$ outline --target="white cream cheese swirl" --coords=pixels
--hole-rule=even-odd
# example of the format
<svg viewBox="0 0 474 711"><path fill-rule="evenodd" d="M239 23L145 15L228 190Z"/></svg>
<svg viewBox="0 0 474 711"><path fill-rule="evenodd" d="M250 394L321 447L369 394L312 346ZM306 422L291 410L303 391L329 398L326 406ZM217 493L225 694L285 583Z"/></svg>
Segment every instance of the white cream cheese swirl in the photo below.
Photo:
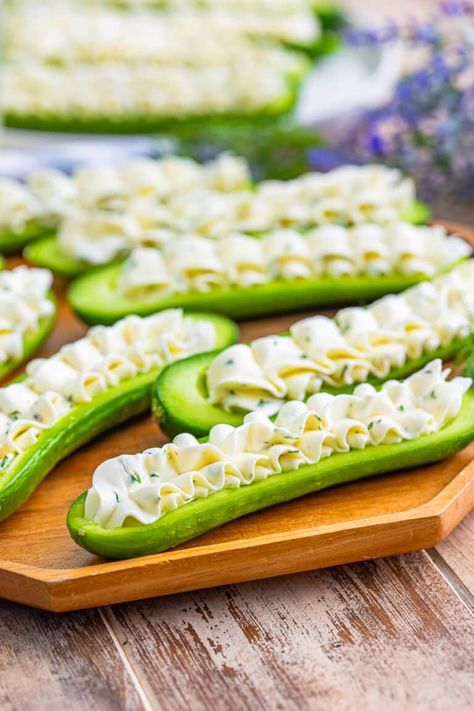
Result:
<svg viewBox="0 0 474 711"><path fill-rule="evenodd" d="M438 272L471 253L471 247L463 240L454 236L450 237L442 226L418 227L404 223L394 223L388 226L366 225L350 228L334 225L317 228L303 236L294 230L286 229L276 230L259 239L237 233L214 241L191 235L172 240L165 241L161 249L139 248L133 250L121 268L117 284L120 294L133 297L152 292L165 295L196 291L210 291L216 288L245 288L278 280L313 279L324 277L399 275L432 277ZM109 257L116 248L111 235ZM125 249L126 241L122 240L121 248ZM103 244L104 254L107 244Z"/></svg>
<svg viewBox="0 0 474 711"><path fill-rule="evenodd" d="M39 435L57 422L75 406L92 401L96 396L123 381L167 364L177 359L214 348L216 343L215 328L211 322L195 320L184 316L180 309L164 311L145 318L130 316L109 327L97 326L90 329L82 339L64 346L52 357L32 360L26 368L27 378L19 382L0 388L0 470L9 465L14 458L34 445Z"/></svg>
<svg viewBox="0 0 474 711"><path fill-rule="evenodd" d="M212 428L207 443L201 443L191 434L180 434L169 444L134 455L125 455L103 462L95 471L85 504L85 517L108 529L121 527L127 520L150 525L166 514L196 499L206 497L226 488L238 488L283 472L291 472L305 465L314 464L331 455L383 444L393 444L415 439L438 431L458 414L464 394L473 382L467 378L446 379L449 371L442 371L442 361L436 360L403 382L388 381L378 393L370 384L358 385L353 395L315 394L305 403L294 401L283 404L274 422L260 412L248 413L242 426L217 425Z"/></svg>
<svg viewBox="0 0 474 711"><path fill-rule="evenodd" d="M267 47L268 43L257 44L254 40L282 41L307 45L316 41L320 35L319 22L310 8L296 8L291 12L260 12L250 8L220 8L206 9L188 6L184 11L172 12L137 11L128 13L119 8L94 6L90 7L68 1L66 9L63 2L42 1L41 5L31 2L21 3L7 13L5 27L5 53L11 59L33 58L40 61L67 64L73 62L95 63L108 61L145 62L195 66L220 64L241 57Z"/></svg>
<svg viewBox="0 0 474 711"><path fill-rule="evenodd" d="M333 319L321 316L307 318L292 325L289 336L267 336L256 340L249 344L238 344L224 350L212 361L207 372L207 384L210 402L228 410L247 411L258 409L270 415L278 411L283 399L295 399L302 400L326 386L343 387L366 381L368 377L386 378L392 369L403 366L408 360L418 358L442 346L447 346L457 339L464 339L474 331L474 260L470 260L430 282L424 282L397 295L386 296L365 308L353 307L340 310Z"/></svg>
<svg viewBox="0 0 474 711"><path fill-rule="evenodd" d="M53 302L48 298L52 283L52 274L46 269L30 269L25 266L20 266L12 270L0 272L0 364L13 360L21 359L24 351L24 336L34 333L37 329L41 320L52 315L55 309Z"/></svg>
<svg viewBox="0 0 474 711"><path fill-rule="evenodd" d="M68 204L73 192L71 180L64 174L59 171L51 170L43 170L32 174L25 183L9 178L0 178L0 230L11 234L20 233L32 223L44 228L54 226Z"/></svg>
<svg viewBox="0 0 474 711"><path fill-rule="evenodd" d="M235 61L210 66L163 65L159 63L131 63L116 61L96 64L75 63L65 66L57 66L26 59L21 61L6 63L3 69L1 86L5 111L14 114L74 118L78 121L92 117L120 120L131 118L138 121L146 117L158 118L256 112L264 111L291 99L291 77L304 71L307 59L297 54L281 49L271 49L270 56L262 57L262 50L249 53Z"/></svg>
<svg viewBox="0 0 474 711"><path fill-rule="evenodd" d="M156 207L175 194L195 191L201 189L216 192L246 191L251 182L250 169L245 159L228 154L221 154L218 158L205 164L200 164L190 159L170 155L160 159L145 158L128 160L118 165L90 165L79 168L74 175L70 176L58 170L44 169L32 172L24 182L8 178L0 178L0 231L19 234L31 223L37 223L39 227L47 228L56 226L60 220L75 217L70 226L64 229L75 232L75 238L93 240L88 234L89 229L94 233L94 225L103 220L105 232L110 221L116 219L122 231L127 231L127 222L134 221L144 243L156 241L150 233L156 219ZM134 216L128 219L111 215L111 211L122 211L129 205ZM106 237L103 250L109 249ZM92 227L86 220L87 215Z"/></svg>
<svg viewBox="0 0 474 711"><path fill-rule="evenodd" d="M210 166L202 182L194 180L192 166L174 163L172 189L166 191L167 179L148 179L153 173L152 168L129 170L143 189L137 190L129 184L129 199L118 198L117 177L96 172L97 178L84 174L84 184L89 186L93 197L90 201L92 208L76 212L64 221L59 232L59 245L68 255L97 264L105 263L125 249L140 247L163 247L177 237L192 235L220 240L235 234L262 233L282 229L307 229L324 226L327 231L318 230L310 242L316 251L323 244L344 243L347 235L355 242L361 259L370 264L370 271L380 273L386 270L386 253L396 256L395 243L400 245L400 262L403 263L403 250L412 239L415 228L400 223L400 214L412 204L415 194L413 181L396 170L380 166L347 166L324 174L312 173L291 181L265 181L256 185L253 191L247 189L246 168L238 163L238 159L227 156L217 161L214 170ZM120 244L115 251L110 249L109 231L111 219ZM392 237L391 243L370 261L374 245L378 248ZM348 267L344 261L330 265L335 272ZM348 233L343 229L349 225L358 225L360 230ZM384 239L376 223L388 230ZM364 210L353 207L364 203ZM176 175L182 176L180 185Z"/></svg>

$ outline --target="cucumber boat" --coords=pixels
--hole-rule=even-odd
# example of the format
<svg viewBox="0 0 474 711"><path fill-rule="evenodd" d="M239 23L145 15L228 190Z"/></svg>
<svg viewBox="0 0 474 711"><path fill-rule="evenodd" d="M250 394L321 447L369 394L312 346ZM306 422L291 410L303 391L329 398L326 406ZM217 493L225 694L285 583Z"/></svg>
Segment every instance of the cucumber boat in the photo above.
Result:
<svg viewBox="0 0 474 711"><path fill-rule="evenodd" d="M32 264L46 268L65 278L72 279L97 267L86 261L78 259L66 253L61 247L56 233L50 233L39 238L27 245L23 255ZM400 215L402 220L415 225L423 225L427 223L431 214L430 207L421 201L416 201Z"/></svg>
<svg viewBox="0 0 474 711"><path fill-rule="evenodd" d="M316 410L302 413L300 408L283 415L284 408L294 407L295 403L284 405L274 424L253 414L237 429L220 425L212 431L209 442L199 442L188 435L181 435L172 444L136 455L126 455L102 463L95 472L91 489L78 497L69 510L67 521L70 534L76 543L94 554L108 558L127 558L159 553L242 516L333 486L389 472L423 465L444 459L467 446L474 438L474 393L467 390L471 381L460 378L445 384L444 396L436 385L432 392L442 399L451 388L461 387L456 396L456 404L438 420L434 431L425 432L418 426L416 434L382 421L387 414L386 405L382 414L375 408L367 422L347 424L344 443L336 417L332 425L325 418L324 408L314 403ZM393 382L385 386L395 396L391 404L406 424L410 416L409 408L397 404L400 393L407 384ZM365 390L351 400L364 406L369 398L384 397L385 393L367 392L367 386L360 386ZM416 420L423 416L423 401L437 399L424 392L412 411ZM311 449L310 441L331 442L324 454ZM438 363L429 364L440 375L442 365ZM422 371L411 378L433 377ZM331 433L336 431L340 434L333 440ZM349 430L353 437L351 446L349 442ZM400 435L387 434L396 430Z"/></svg>
<svg viewBox="0 0 474 711"><path fill-rule="evenodd" d="M294 323L289 334L265 337L248 344L240 344L224 351L194 356L167 367L155 383L153 393L153 412L161 427L171 436L184 431L204 437L215 424L239 425L248 411L255 408L274 411L289 397L289 390L299 377L307 384L298 391L298 399L304 399L319 389L334 393L351 391L358 382L368 382L377 386L388 379L404 377L422 367L432 358L451 359L469 345L474 331L474 321L468 304L474 273L474 260L468 261L432 282L425 282L398 295L385 297L366 308L355 307L341 310L333 320L317 316ZM329 345L314 355L314 349L325 342ZM406 322L402 328L398 317L400 313Z"/></svg>

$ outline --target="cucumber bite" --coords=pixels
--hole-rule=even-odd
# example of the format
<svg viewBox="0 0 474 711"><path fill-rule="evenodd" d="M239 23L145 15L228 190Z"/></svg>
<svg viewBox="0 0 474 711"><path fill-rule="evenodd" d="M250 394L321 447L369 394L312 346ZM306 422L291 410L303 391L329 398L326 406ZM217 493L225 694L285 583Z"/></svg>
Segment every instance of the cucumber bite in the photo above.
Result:
<svg viewBox="0 0 474 711"><path fill-rule="evenodd" d="M471 379L459 378L447 382L441 361L434 361L404 382L390 381L377 392L368 384L359 385L353 395L315 394L307 403L289 402L282 406L274 421L259 412L249 414L242 425L235 427L220 424L212 429L208 441L200 442L190 434L179 435L172 443L134 455L124 455L104 462L95 470L91 488L71 505L67 521L70 534L78 544L92 553L109 558L127 558L161 552L244 515L332 486L375 475L438 461L462 449L474 439L474 394L469 390Z"/></svg>
<svg viewBox="0 0 474 711"><path fill-rule="evenodd" d="M184 431L203 436L217 423L240 424L246 412L256 409L271 414L287 399L305 399L319 390L330 392L342 392L350 390L358 383L367 381L376 385L390 378L404 377L421 367L434 357L448 359L460 351L468 342L474 330L474 323L469 298L474 280L474 261L470 260L432 282L425 282L397 295L389 295L365 308L351 307L339 311L333 319L317 316L293 323L287 335L266 336L247 344L238 344L221 352L195 356L167 367L155 383L153 394L153 408L156 419L170 436Z"/></svg>

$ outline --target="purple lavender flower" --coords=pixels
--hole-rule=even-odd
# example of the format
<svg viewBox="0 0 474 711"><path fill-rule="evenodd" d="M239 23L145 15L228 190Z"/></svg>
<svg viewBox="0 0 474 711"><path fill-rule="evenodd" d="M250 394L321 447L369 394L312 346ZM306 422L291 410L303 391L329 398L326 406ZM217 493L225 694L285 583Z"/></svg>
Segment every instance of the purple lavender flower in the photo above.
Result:
<svg viewBox="0 0 474 711"><path fill-rule="evenodd" d="M338 140L338 149L332 152L320 149L312 152L310 158L312 165L317 168L349 162L382 162L397 166L417 179L422 196L430 198L440 194L454 194L474 198L474 3L462 0L450 0L442 3L431 21L395 29L392 23L379 30L353 30L348 39L356 44L382 44L397 36L402 38L413 48L422 47L428 59L401 78L391 99L385 106L367 112L350 132Z"/></svg>

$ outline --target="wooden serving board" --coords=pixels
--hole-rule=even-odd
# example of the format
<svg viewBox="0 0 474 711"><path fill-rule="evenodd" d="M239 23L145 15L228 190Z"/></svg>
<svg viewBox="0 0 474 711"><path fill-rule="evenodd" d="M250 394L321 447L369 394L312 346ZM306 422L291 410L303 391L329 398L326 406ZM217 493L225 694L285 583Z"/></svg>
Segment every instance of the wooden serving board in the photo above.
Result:
<svg viewBox="0 0 474 711"><path fill-rule="evenodd" d="M164 436L149 416L143 416L102 436L60 464L22 508L0 525L0 597L48 610L63 611L102 605L329 566L377 557L393 555L433 546L444 538L474 506L474 444L451 458L435 465L373 478L323 491L243 518L202 536L169 552L127 561L109 562L100 559L77 547L68 535L65 519L69 504L90 485L92 471L104 459L125 452L133 453L165 442ZM57 283L60 308L58 324L41 354L52 354L61 345L83 335L85 328L71 313L64 299L64 284ZM285 330L296 317L287 315L242 324L242 340ZM474 231L466 227L449 224L454 228L474 245Z"/></svg>

